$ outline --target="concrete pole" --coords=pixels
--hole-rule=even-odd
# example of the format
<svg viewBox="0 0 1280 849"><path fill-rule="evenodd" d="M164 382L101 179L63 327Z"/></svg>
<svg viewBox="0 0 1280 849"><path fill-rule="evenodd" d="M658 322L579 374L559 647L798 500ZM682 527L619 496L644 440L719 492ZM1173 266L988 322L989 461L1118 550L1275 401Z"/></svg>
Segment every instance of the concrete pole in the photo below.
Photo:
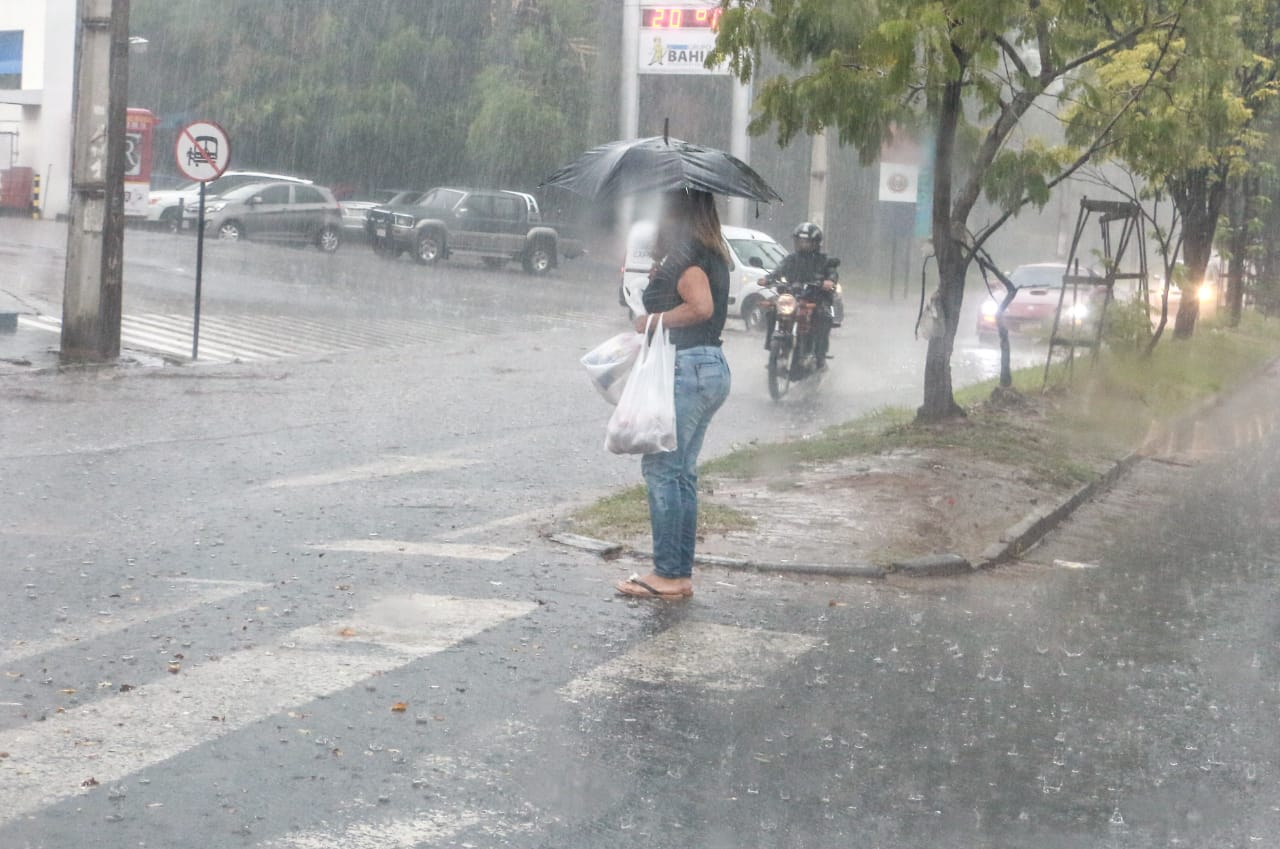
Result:
<svg viewBox="0 0 1280 849"><path fill-rule="evenodd" d="M743 83L734 78L733 83L731 126L731 143L730 152L742 162L750 164L750 137L747 129L749 121L752 95L750 83ZM739 198L730 198L727 205L727 223L736 226L746 226L748 200Z"/></svg>
<svg viewBox="0 0 1280 849"><path fill-rule="evenodd" d="M811 137L810 174L808 214L808 220L826 230L825 213L827 205L828 141L829 129L824 129Z"/></svg>
<svg viewBox="0 0 1280 849"><path fill-rule="evenodd" d="M78 0L73 111L71 186L61 340L62 361L108 362L119 356L120 344L124 218L124 192L129 0Z"/></svg>
<svg viewBox="0 0 1280 849"><path fill-rule="evenodd" d="M638 116L639 112L638 93L638 57L641 17L640 0L624 0L623 9L622 43L621 47L620 138L630 139L638 137Z"/></svg>

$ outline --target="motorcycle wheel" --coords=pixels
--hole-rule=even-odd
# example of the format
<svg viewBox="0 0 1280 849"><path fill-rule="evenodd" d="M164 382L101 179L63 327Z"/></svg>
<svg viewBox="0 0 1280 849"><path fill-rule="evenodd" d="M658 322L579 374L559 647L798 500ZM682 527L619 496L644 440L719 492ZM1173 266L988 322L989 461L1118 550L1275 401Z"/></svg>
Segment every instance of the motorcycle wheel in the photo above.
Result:
<svg viewBox="0 0 1280 849"><path fill-rule="evenodd" d="M776 401L785 396L790 387L790 358L783 349L782 342L775 339L770 346L768 366L768 387L771 398Z"/></svg>

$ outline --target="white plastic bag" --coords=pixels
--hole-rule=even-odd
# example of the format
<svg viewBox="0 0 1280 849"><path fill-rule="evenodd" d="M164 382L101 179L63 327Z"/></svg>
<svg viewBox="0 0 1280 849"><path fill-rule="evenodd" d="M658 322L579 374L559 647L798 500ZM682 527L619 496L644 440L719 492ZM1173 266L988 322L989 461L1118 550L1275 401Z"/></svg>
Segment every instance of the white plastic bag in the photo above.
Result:
<svg viewBox="0 0 1280 849"><path fill-rule="evenodd" d="M644 336L631 330L610 338L583 356L580 361L587 371L592 384L607 402L614 405L618 403L628 377L644 344Z"/></svg>
<svg viewBox="0 0 1280 849"><path fill-rule="evenodd" d="M627 380L618 403L608 423L605 446L610 452L622 454L643 454L672 451L677 447L676 433L674 387L675 346L669 341L659 316L654 333L643 335L644 342L641 352Z"/></svg>

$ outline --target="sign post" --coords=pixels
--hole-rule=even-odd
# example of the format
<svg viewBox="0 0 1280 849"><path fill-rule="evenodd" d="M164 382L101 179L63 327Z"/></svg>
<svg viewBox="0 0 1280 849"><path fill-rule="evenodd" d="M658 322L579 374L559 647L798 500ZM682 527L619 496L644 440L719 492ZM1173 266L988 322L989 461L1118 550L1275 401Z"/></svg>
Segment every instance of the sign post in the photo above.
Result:
<svg viewBox="0 0 1280 849"><path fill-rule="evenodd" d="M231 146L226 132L217 124L210 121L199 121L184 126L178 134L175 144L175 157L178 170L191 180L200 182L200 187L197 226L197 251L193 325L192 360L198 359L199 320L200 315L206 192L206 183L222 175L228 167L231 156Z"/></svg>
<svg viewBox="0 0 1280 849"><path fill-rule="evenodd" d="M717 0L623 0L623 56L621 106L621 129L624 138L635 138L639 133L639 80L642 75L709 75L726 77L731 74L727 62L708 69L704 63L714 47L722 11ZM747 131L751 100L750 86L732 79L731 120L729 152L744 162L750 163L750 143ZM727 203L727 223L742 225L746 222L747 202L740 198L730 198Z"/></svg>

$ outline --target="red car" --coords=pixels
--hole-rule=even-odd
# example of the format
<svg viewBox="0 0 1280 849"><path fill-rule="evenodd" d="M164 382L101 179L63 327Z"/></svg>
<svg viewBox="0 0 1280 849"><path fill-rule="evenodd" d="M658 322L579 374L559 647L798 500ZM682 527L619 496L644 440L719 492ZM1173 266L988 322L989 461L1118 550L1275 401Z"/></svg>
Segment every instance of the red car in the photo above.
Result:
<svg viewBox="0 0 1280 849"><path fill-rule="evenodd" d="M1065 263L1040 263L1018 266L1009 276L1018 291L1004 313L1005 325L1011 335L1047 340L1053 328L1054 315L1061 303L1062 315L1059 321L1059 336L1064 335L1070 328L1078 340L1092 339L1096 330L1096 323L1106 296L1105 279L1091 269L1081 269L1076 280L1069 277ZM977 333L980 344L991 345L999 343L996 316L999 300L989 297L981 305L977 322ZM1064 279L1068 288L1063 293Z"/></svg>

